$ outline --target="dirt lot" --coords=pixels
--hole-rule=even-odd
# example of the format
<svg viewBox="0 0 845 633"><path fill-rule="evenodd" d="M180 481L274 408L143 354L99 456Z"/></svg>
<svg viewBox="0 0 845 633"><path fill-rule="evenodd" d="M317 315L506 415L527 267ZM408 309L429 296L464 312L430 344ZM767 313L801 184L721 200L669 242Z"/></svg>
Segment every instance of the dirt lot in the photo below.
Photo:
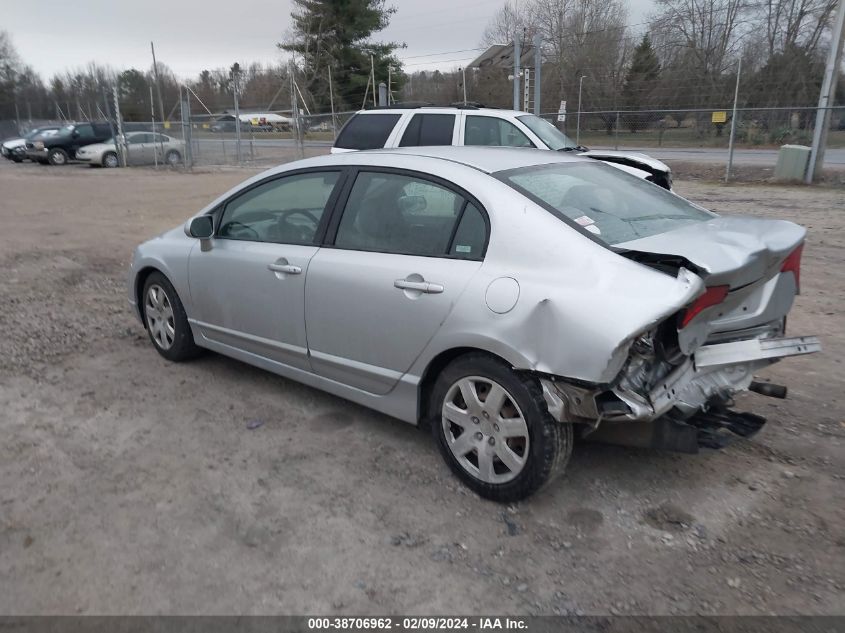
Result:
<svg viewBox="0 0 845 633"><path fill-rule="evenodd" d="M678 182L678 190L713 210L794 219L810 228L802 275L803 292L789 318L789 332L821 335L825 352L776 364L764 376L791 387L786 402L749 394L740 404L771 419L758 437L722 451L690 456L588 444L578 445L565 477L527 502L507 508L478 499L453 479L426 433L348 403L211 353L190 364L170 365L155 352L127 308L124 287L129 254L136 243L178 223L211 198L248 176L243 169L191 174L0 164L0 297L0 434L0 614L66 613L465 613L832 614L845 612L845 318L845 190Z"/></svg>

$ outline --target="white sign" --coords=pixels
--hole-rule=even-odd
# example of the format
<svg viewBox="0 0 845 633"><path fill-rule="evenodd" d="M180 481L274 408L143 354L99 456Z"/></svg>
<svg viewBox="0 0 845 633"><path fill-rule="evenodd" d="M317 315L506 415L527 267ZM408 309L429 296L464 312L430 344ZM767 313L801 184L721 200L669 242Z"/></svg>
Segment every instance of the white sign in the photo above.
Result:
<svg viewBox="0 0 845 633"><path fill-rule="evenodd" d="M557 122L566 122L566 101L561 101L558 113Z"/></svg>

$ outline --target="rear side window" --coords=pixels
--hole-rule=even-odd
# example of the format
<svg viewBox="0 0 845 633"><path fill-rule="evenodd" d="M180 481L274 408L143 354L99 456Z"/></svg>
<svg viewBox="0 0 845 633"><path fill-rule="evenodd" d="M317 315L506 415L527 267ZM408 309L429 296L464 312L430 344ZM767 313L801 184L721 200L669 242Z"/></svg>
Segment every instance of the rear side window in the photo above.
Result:
<svg viewBox="0 0 845 633"><path fill-rule="evenodd" d="M378 114L356 114L342 129L335 143L335 147L347 149L361 150L383 148L386 142L401 115L396 113L380 113Z"/></svg>
<svg viewBox="0 0 845 633"><path fill-rule="evenodd" d="M415 114L412 118L401 139L400 147L413 146L439 146L452 144L455 115L441 114Z"/></svg>
<svg viewBox="0 0 845 633"><path fill-rule="evenodd" d="M481 260L486 240L486 224L484 218L478 208L469 202L464 209L456 231L450 247L450 255L457 258L473 260Z"/></svg>
<svg viewBox="0 0 845 633"><path fill-rule="evenodd" d="M334 245L339 248L400 254L445 257L456 250L451 244L456 226L463 218L466 202L461 195L438 184L411 175L384 173L360 172L356 180L342 214ZM486 237L482 231L480 246L474 248L470 240L459 250L461 257L478 258Z"/></svg>

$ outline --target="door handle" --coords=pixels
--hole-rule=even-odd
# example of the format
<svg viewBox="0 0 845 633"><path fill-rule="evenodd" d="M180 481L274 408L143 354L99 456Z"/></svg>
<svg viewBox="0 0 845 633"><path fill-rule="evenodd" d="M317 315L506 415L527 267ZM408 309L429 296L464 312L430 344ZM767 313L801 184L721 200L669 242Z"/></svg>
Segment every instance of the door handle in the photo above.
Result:
<svg viewBox="0 0 845 633"><path fill-rule="evenodd" d="M302 268L298 266L287 264L273 264L268 265L268 270L275 272L291 274L301 274Z"/></svg>
<svg viewBox="0 0 845 633"><path fill-rule="evenodd" d="M399 289L408 290L413 290L429 294L438 294L444 292L444 286L438 284L422 281L410 281L403 279L398 279L394 281L394 287Z"/></svg>

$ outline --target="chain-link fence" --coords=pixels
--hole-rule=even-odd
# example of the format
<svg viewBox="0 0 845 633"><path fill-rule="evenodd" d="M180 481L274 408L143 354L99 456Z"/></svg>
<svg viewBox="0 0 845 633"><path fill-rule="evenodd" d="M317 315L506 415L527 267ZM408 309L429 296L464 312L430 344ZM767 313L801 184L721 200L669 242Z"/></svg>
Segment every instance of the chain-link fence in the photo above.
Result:
<svg viewBox="0 0 845 633"><path fill-rule="evenodd" d="M186 91L181 103L174 104L166 121L110 121L112 128L122 130L124 142L121 149L128 166L152 165L187 168L218 165L267 166L327 152L343 125L354 112L316 114L286 110L263 111L248 107L212 112ZM673 110L663 109L568 112L563 116L557 112L542 115L579 145L599 149L640 150L662 160L677 160L723 166L728 162L733 111L727 108ZM811 145L817 109L804 107L737 108L734 134L735 162L773 167L777 160L777 149L784 144ZM825 152L825 168L845 170L845 107L831 107ZM64 125L68 121L44 120L0 121L0 138L14 137L44 125Z"/></svg>
<svg viewBox="0 0 845 633"><path fill-rule="evenodd" d="M637 148L728 148L733 115L730 106L722 109L648 110L617 110L574 112L567 113L563 122L558 112L541 115L553 122L579 144L587 146L612 147L616 149ZM804 107L788 108L738 108L734 142L739 149L774 149L785 144L809 145L812 141L817 109ZM845 107L834 107L831 112L827 141L828 148L845 148Z"/></svg>

